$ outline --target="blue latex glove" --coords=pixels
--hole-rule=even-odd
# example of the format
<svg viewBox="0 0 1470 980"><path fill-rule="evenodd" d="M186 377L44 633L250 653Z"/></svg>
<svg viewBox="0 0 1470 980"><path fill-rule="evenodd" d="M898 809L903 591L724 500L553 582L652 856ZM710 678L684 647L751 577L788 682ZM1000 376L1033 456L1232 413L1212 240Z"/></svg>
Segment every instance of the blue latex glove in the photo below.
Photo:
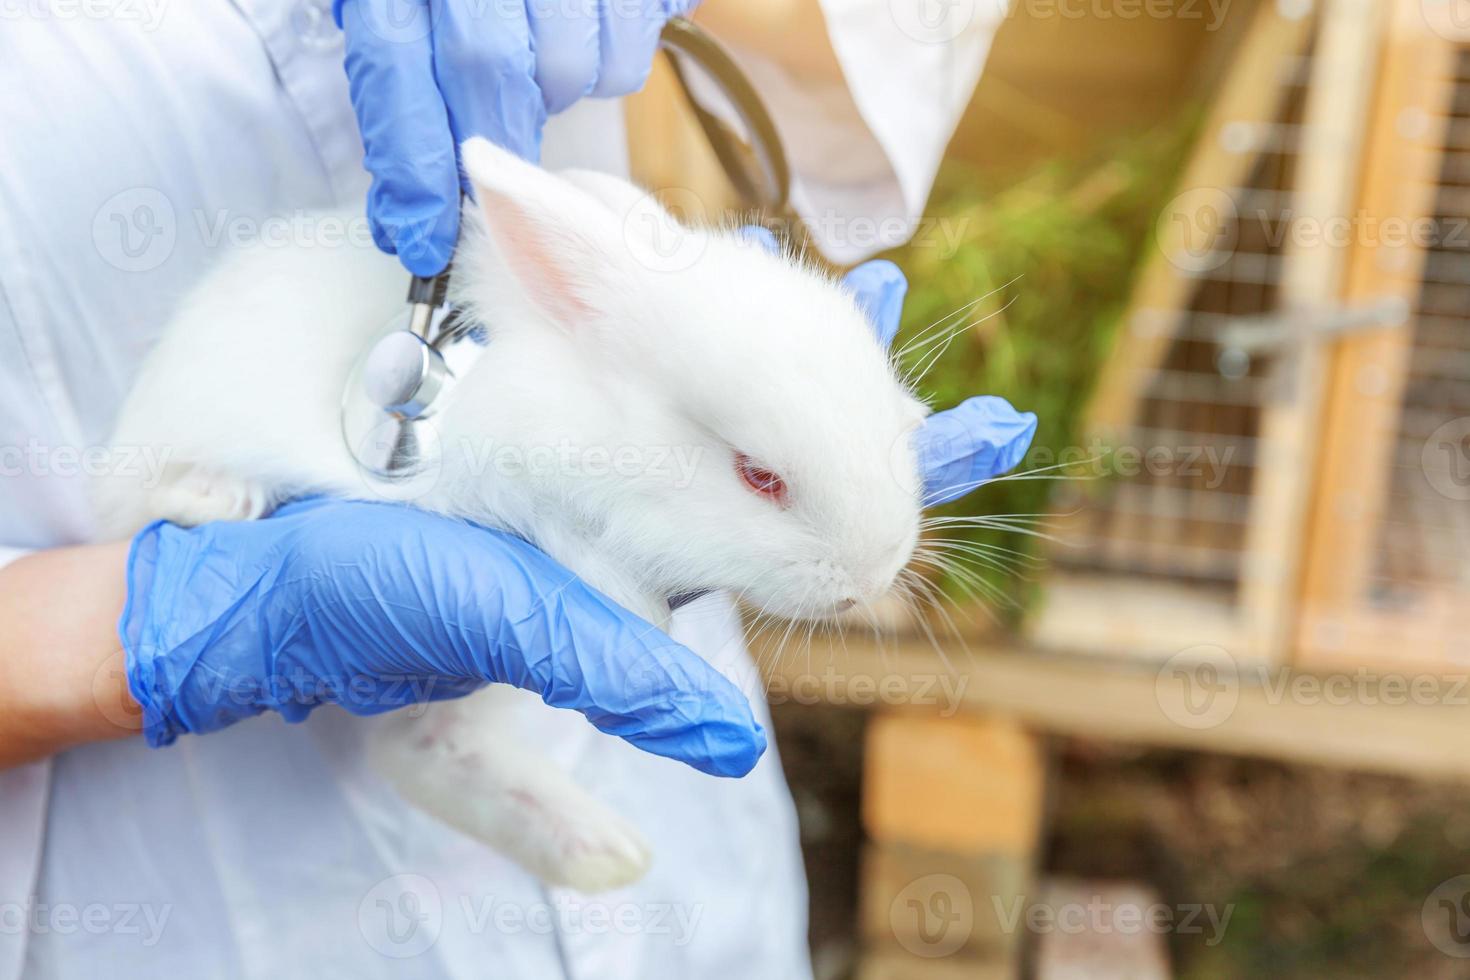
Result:
<svg viewBox="0 0 1470 980"><path fill-rule="evenodd" d="M924 481L926 507L952 502L1017 466L1027 451L1036 432L1037 416L1028 412L1018 412L1004 399L994 396L976 396L954 408L929 415L913 439ZM879 342L887 349L898 332L907 282L898 266L885 260L874 260L852 269L844 280L869 315Z"/></svg>
<svg viewBox="0 0 1470 980"><path fill-rule="evenodd" d="M316 499L289 504L264 521L212 523L189 529L161 522L144 529L134 540L127 567L128 599L120 624L130 690L143 708L144 732L150 745L166 745L183 733L208 733L270 709L299 722L321 703L335 703L356 714L374 714L417 702L461 695L494 681L537 692L548 705L578 710L602 731L714 775L743 776L762 755L767 741L744 696L701 658L587 586L544 554L518 538L393 504Z"/></svg>
<svg viewBox="0 0 1470 980"><path fill-rule="evenodd" d="M334 0L334 14L346 37L346 71L372 177L367 210L376 243L417 275L434 276L446 267L458 234L460 187L456 148L467 138L481 135L529 160L538 160L541 130L547 116L563 110L583 96L615 97L640 89L650 69L662 27L670 17L687 13L697 0L624 0L581 3L557 0Z"/></svg>

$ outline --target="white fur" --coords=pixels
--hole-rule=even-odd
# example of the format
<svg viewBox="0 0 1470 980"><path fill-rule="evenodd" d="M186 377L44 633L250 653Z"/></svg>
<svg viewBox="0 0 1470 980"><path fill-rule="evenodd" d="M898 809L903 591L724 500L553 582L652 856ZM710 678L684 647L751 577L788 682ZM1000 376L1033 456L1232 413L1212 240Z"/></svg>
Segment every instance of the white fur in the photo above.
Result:
<svg viewBox="0 0 1470 980"><path fill-rule="evenodd" d="M439 478L413 504L522 534L614 599L658 623L667 617L666 597L700 589L729 589L766 612L814 618L885 593L918 540L919 480L907 437L925 411L900 383L852 297L823 275L726 232L682 230L633 185L597 173L548 174L481 140L470 140L462 154L479 205L467 205L451 297L492 334L486 354L455 386L448 406L436 415L445 460ZM187 300L147 361L121 413L113 443L167 453L163 481L152 487L114 477L99 488L100 518L119 535L160 517L186 523L260 517L281 501L309 491L372 500L377 494L356 470L339 434L341 394L352 366L403 305L406 278L395 261L370 247L256 246L228 255ZM495 731L498 694L493 688L463 704L434 706L420 721L395 719L378 752L383 768L405 795L449 822L494 844L551 882L594 890L637 879L649 858L638 835L570 782ZM783 476L790 491L784 506L750 491L736 472L737 451Z"/></svg>

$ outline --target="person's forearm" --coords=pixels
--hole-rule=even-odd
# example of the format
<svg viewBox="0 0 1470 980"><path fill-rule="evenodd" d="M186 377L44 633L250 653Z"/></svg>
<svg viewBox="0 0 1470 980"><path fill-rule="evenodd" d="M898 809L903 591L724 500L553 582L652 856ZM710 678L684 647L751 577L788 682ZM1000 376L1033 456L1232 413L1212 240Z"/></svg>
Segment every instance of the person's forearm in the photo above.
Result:
<svg viewBox="0 0 1470 980"><path fill-rule="evenodd" d="M125 570L128 542L41 551L0 568L0 769L39 759L76 744L134 735L140 728L138 707L129 694L117 626L125 598Z"/></svg>

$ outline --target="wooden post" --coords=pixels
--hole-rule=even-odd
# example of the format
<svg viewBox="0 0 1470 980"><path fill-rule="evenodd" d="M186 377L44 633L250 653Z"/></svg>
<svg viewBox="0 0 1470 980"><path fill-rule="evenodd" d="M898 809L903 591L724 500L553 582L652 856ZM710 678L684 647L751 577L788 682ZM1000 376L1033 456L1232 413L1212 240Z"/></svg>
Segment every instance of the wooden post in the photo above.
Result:
<svg viewBox="0 0 1470 980"><path fill-rule="evenodd" d="M1363 618L1368 582L1388 490L1412 332L1401 326L1344 337L1335 347L1326 381L1326 404L1315 467L1318 481L1310 512L1300 596L1301 614L1295 638L1300 662L1320 667L1334 660L1383 659L1412 636L1395 624ZM1387 221L1411 222L1432 214L1449 105L1454 89L1455 44L1431 28L1417 0L1394 0L1373 114L1358 212L1365 227L1384 228ZM1410 309L1418 297L1425 257L1422 244L1412 240L1387 243L1381 235L1363 235L1354 243L1343 295L1347 302L1397 297Z"/></svg>
<svg viewBox="0 0 1470 980"><path fill-rule="evenodd" d="M1293 208L1284 255L1279 301L1284 313L1308 316L1339 306L1348 250L1330 240L1330 231L1353 219L1362 152L1379 59L1385 8L1379 0L1326 0L1316 47L1293 184ZM1272 381L1276 389L1262 412L1252 511L1246 542L1239 599L1250 653L1277 663L1286 657L1294 620L1304 530L1320 416L1327 348L1316 337L1290 337Z"/></svg>
<svg viewBox="0 0 1470 980"><path fill-rule="evenodd" d="M1036 738L1011 719L979 716L944 718L907 712L876 715L870 722L866 747L863 822L872 842L864 857L860 923L870 951L863 977L1010 976L1023 938L1014 913L1025 903L1041 825L1045 765Z"/></svg>

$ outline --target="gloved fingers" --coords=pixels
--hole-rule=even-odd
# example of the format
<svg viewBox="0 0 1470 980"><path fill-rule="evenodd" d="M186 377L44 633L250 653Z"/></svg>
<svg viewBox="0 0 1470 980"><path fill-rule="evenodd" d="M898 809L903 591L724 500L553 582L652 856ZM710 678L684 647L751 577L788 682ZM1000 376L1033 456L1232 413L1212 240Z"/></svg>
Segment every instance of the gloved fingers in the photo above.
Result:
<svg viewBox="0 0 1470 980"><path fill-rule="evenodd" d="M867 314L879 342L885 349L890 347L900 327L902 309L907 290L907 281L902 271L891 261L879 259L864 263L850 270L844 277L844 283Z"/></svg>
<svg viewBox="0 0 1470 980"><path fill-rule="evenodd" d="M672 758L714 775L737 776L749 772L764 751L766 739L743 694L707 662L648 623L595 590L541 552L522 540L487 530L493 541L499 608L487 612L483 630L496 640L486 645L481 671L485 680L505 682L538 693L548 705L580 711L598 730L623 738L646 751Z"/></svg>
<svg viewBox="0 0 1470 980"><path fill-rule="evenodd" d="M546 107L535 77L535 55L527 11L521 0L427 0L432 16L432 71L448 115L449 125L456 147L472 136L482 136L532 162L539 159L541 131L546 117Z"/></svg>
<svg viewBox="0 0 1470 980"><path fill-rule="evenodd" d="M751 770L764 752L767 740L744 695L726 678L695 653L578 580L547 606L564 632L564 642L553 646L548 683L541 692L547 704L579 710L598 730L621 737L643 750L682 761L707 774L742 777Z"/></svg>
<svg viewBox="0 0 1470 980"><path fill-rule="evenodd" d="M351 97L365 146L365 165L373 177L366 207L375 241L385 251L399 255L403 265L416 275L433 276L447 265L459 228L459 183L454 142L444 104L434 80L428 0L339 0L336 11L346 39L346 66Z"/></svg>
<svg viewBox="0 0 1470 980"><path fill-rule="evenodd" d="M758 244L768 252L774 254L780 252L780 246L773 232L769 229L760 225L745 225L740 228L737 233L740 238L748 242Z"/></svg>
<svg viewBox="0 0 1470 980"><path fill-rule="evenodd" d="M572 572L521 538L396 505L332 502L328 513L298 512L295 524L301 533L292 546L306 568L330 572L312 576L311 632L322 649L356 650L357 671L396 677L428 677L459 691L465 683L507 683L538 694L549 705L580 711L599 729L645 749L717 775L744 775L765 751L765 737L742 693L704 660L579 579Z"/></svg>
<svg viewBox="0 0 1470 980"><path fill-rule="evenodd" d="M924 482L924 506L935 506L956 500L1018 465L1031 443L1038 423L1034 414L1017 412L1007 401L995 396L973 397L955 408L929 416L912 438ZM873 260L849 270L843 281L868 316L878 340L885 349L890 347L899 329L908 282L900 269L888 260Z"/></svg>
<svg viewBox="0 0 1470 980"><path fill-rule="evenodd" d="M1033 413L1016 411L1006 400L995 396L977 396L969 399L957 407L929 416L915 434L913 443L924 479L925 491L924 506L935 506L956 500L1016 466L1024 456L1035 434L1038 419Z"/></svg>
<svg viewBox="0 0 1470 980"><path fill-rule="evenodd" d="M600 0L602 21L600 39L600 71L591 94L600 97L617 97L640 90L648 75L657 49L659 34L671 13L663 0ZM674 4L679 11L688 8L689 4Z"/></svg>
<svg viewBox="0 0 1470 980"><path fill-rule="evenodd" d="M645 749L717 775L744 775L758 762L767 741L744 696L708 663L606 597L522 539L397 505L317 499L291 502L266 521L212 523L191 529L158 521L136 536L128 564L128 600L118 629L127 657L128 684L143 710L145 734L152 745L166 744L182 733L213 731L269 709L299 721L321 703L336 703L356 714L371 714L418 702L462 695L488 682L509 683L537 693L549 704L581 711L596 727Z"/></svg>
<svg viewBox="0 0 1470 980"><path fill-rule="evenodd" d="M601 21L599 0L526 0L529 10L530 29L535 57L535 80L541 91L547 113L554 114L562 111L593 90L599 78Z"/></svg>

